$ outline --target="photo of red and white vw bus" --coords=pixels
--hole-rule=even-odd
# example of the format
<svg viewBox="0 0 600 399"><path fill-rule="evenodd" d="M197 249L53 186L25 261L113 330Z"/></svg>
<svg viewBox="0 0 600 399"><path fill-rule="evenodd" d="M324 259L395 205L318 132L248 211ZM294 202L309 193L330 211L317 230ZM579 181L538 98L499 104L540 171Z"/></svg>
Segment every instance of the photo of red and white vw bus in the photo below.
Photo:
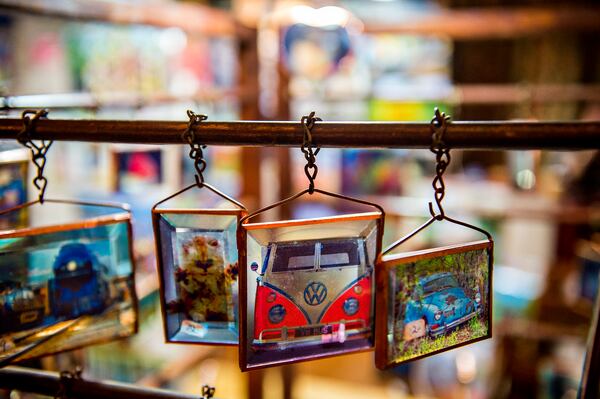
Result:
<svg viewBox="0 0 600 399"><path fill-rule="evenodd" d="M254 313L254 333L252 344L254 350L307 345L318 343L340 343L357 338L364 338L370 334L372 310L372 267L367 267L366 240L358 237L309 240L268 243L262 266L255 262L251 264L251 270L258 273Z"/></svg>

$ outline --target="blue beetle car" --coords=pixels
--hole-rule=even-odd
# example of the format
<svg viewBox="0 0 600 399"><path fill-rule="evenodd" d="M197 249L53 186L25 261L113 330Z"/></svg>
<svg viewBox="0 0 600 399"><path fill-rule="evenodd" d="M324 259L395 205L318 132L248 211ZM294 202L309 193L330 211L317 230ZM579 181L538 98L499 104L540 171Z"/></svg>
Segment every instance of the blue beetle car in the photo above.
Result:
<svg viewBox="0 0 600 399"><path fill-rule="evenodd" d="M478 315L481 311L481 296L478 288L473 289L474 294L472 298L467 295L465 291L458 283L455 277L450 273L436 273L419 280L413 292L413 297L407 302L404 320L404 340L407 341L427 335L434 337L447 331Z"/></svg>

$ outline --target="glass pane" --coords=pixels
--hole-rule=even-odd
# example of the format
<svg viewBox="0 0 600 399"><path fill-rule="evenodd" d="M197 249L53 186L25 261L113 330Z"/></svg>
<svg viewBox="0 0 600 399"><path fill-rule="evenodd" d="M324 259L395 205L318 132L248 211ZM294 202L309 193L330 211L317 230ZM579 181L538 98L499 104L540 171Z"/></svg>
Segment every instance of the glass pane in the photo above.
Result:
<svg viewBox="0 0 600 399"><path fill-rule="evenodd" d="M280 243L276 245L273 245L275 253L272 272L282 272L287 271L311 269L315 267L315 242L310 242L306 243L300 242L295 242L291 243Z"/></svg>
<svg viewBox="0 0 600 399"><path fill-rule="evenodd" d="M363 244L362 240L351 239L351 240L324 241L321 245L320 267L325 268L330 267L355 266L360 264L359 251L359 245Z"/></svg>
<svg viewBox="0 0 600 399"><path fill-rule="evenodd" d="M130 251L129 222L125 221L105 225L39 234L32 233L18 237L0 238L0 335L0 360L13 356L26 349L30 350L19 358L24 359L126 336L134 332L136 323L135 294L133 287L133 268Z"/></svg>
<svg viewBox="0 0 600 399"><path fill-rule="evenodd" d="M161 274L164 290L165 321L167 329L167 340L174 342L219 343L234 344L238 342L237 322L238 260L236 235L237 215L221 215L192 213L182 214L161 214L158 220ZM201 228L197 226L216 226L221 228Z"/></svg>
<svg viewBox="0 0 600 399"><path fill-rule="evenodd" d="M299 224L247 230L246 251L246 278L247 306L246 345L243 349L247 367L271 365L356 351L372 347L373 315L373 271L377 246L377 219L357 220L324 219L320 224Z"/></svg>
<svg viewBox="0 0 600 399"><path fill-rule="evenodd" d="M385 364L395 364L489 336L490 250L490 244L485 243L476 248L431 251L422 255L397 259L386 273L388 281L389 295L387 299L387 358Z"/></svg>

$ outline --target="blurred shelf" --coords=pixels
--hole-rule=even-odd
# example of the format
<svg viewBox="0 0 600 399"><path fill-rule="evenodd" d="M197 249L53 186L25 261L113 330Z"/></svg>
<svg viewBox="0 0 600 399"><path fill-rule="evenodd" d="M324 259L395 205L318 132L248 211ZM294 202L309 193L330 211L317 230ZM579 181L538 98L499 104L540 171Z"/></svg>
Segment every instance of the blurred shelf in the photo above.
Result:
<svg viewBox="0 0 600 399"><path fill-rule="evenodd" d="M150 25L158 27L178 27L189 33L207 36L234 36L240 33L240 29L234 20L228 12L199 4L190 2L164 1L126 1L104 0L2 0L0 4L1 8L41 15L80 20L86 20L108 22L118 24L135 24Z"/></svg>
<svg viewBox="0 0 600 399"><path fill-rule="evenodd" d="M576 6L570 7L560 6L544 7L484 8L435 11L420 14L414 13L408 18L396 21L376 22L365 21L365 33L419 34L444 36L458 40L504 39L555 32L596 32L600 30L600 8L589 6Z"/></svg>
<svg viewBox="0 0 600 399"><path fill-rule="evenodd" d="M565 337L565 338L572 337L586 339L588 332L588 325L570 325L537 321L520 318L505 318L501 321L496 323L494 327L494 335L501 336L516 337L535 340L554 340Z"/></svg>
<svg viewBox="0 0 600 399"><path fill-rule="evenodd" d="M457 197L446 198L444 202L444 209L448 214L471 215L491 219L505 219L503 218L548 220L570 224L587 224L600 221L600 207L596 205L584 206L556 201L550 201L546 198L532 193L508 193L502 196L491 193L489 189L477 184L475 188ZM430 217L427 204L433 198L425 198L401 196L367 196L365 200L377 202L385 209L387 215L402 217L421 217L426 218ZM453 188L455 192L460 190L459 186L454 187L452 182L447 182L447 186ZM478 193L487 192L486 200L482 201Z"/></svg>
<svg viewBox="0 0 600 399"><path fill-rule="evenodd" d="M136 108L185 102L212 102L230 98L239 98L247 94L241 89L235 88L231 89L209 88L203 88L193 95L173 95L164 93L142 94L123 92L114 92L103 94L95 94L83 92L13 96L0 97L0 110L40 108L59 109L87 109L110 108Z"/></svg>

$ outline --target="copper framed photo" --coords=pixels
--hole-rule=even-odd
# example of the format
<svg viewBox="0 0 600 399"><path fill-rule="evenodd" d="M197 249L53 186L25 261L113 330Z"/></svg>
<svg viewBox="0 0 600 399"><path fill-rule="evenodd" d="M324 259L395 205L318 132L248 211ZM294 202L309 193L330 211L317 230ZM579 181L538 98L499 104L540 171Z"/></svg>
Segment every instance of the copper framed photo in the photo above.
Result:
<svg viewBox="0 0 600 399"><path fill-rule="evenodd" d="M27 202L27 184L29 161L29 154L27 150L20 147L14 147L0 143L0 211L9 209L18 205ZM25 227L27 223L27 213L25 209L0 216L0 229L5 229L19 227Z"/></svg>
<svg viewBox="0 0 600 399"><path fill-rule="evenodd" d="M261 223L242 222L239 230L240 274L240 366L243 371L305 360L309 360L372 349L374 343L374 269L376 257L381 249L381 236L383 229L383 212L364 212L330 217Z"/></svg>
<svg viewBox="0 0 600 399"><path fill-rule="evenodd" d="M55 353L129 336L137 332L137 300L134 283L134 264L132 254L132 230L130 212L125 208L115 205L52 200L45 200L43 205L38 202L25 204L7 212L27 210L30 214L28 227L0 231L0 365Z"/></svg>
<svg viewBox="0 0 600 399"><path fill-rule="evenodd" d="M464 244L384 256L379 259L376 271L377 287L377 313L376 364L378 368L383 369L426 356L491 337L491 302L493 241L483 240Z"/></svg>
<svg viewBox="0 0 600 399"><path fill-rule="evenodd" d="M190 343L220 345L237 345L239 341L238 324L238 277L239 273L237 239L237 227L240 219L246 215L246 210L240 203L239 207L224 209L178 209L155 207L152 212L156 243L165 341L173 343Z"/></svg>
<svg viewBox="0 0 600 399"><path fill-rule="evenodd" d="M160 147L150 146L111 146L111 187L115 192L140 193L150 190L156 190L161 188L164 182L164 155L163 151Z"/></svg>

